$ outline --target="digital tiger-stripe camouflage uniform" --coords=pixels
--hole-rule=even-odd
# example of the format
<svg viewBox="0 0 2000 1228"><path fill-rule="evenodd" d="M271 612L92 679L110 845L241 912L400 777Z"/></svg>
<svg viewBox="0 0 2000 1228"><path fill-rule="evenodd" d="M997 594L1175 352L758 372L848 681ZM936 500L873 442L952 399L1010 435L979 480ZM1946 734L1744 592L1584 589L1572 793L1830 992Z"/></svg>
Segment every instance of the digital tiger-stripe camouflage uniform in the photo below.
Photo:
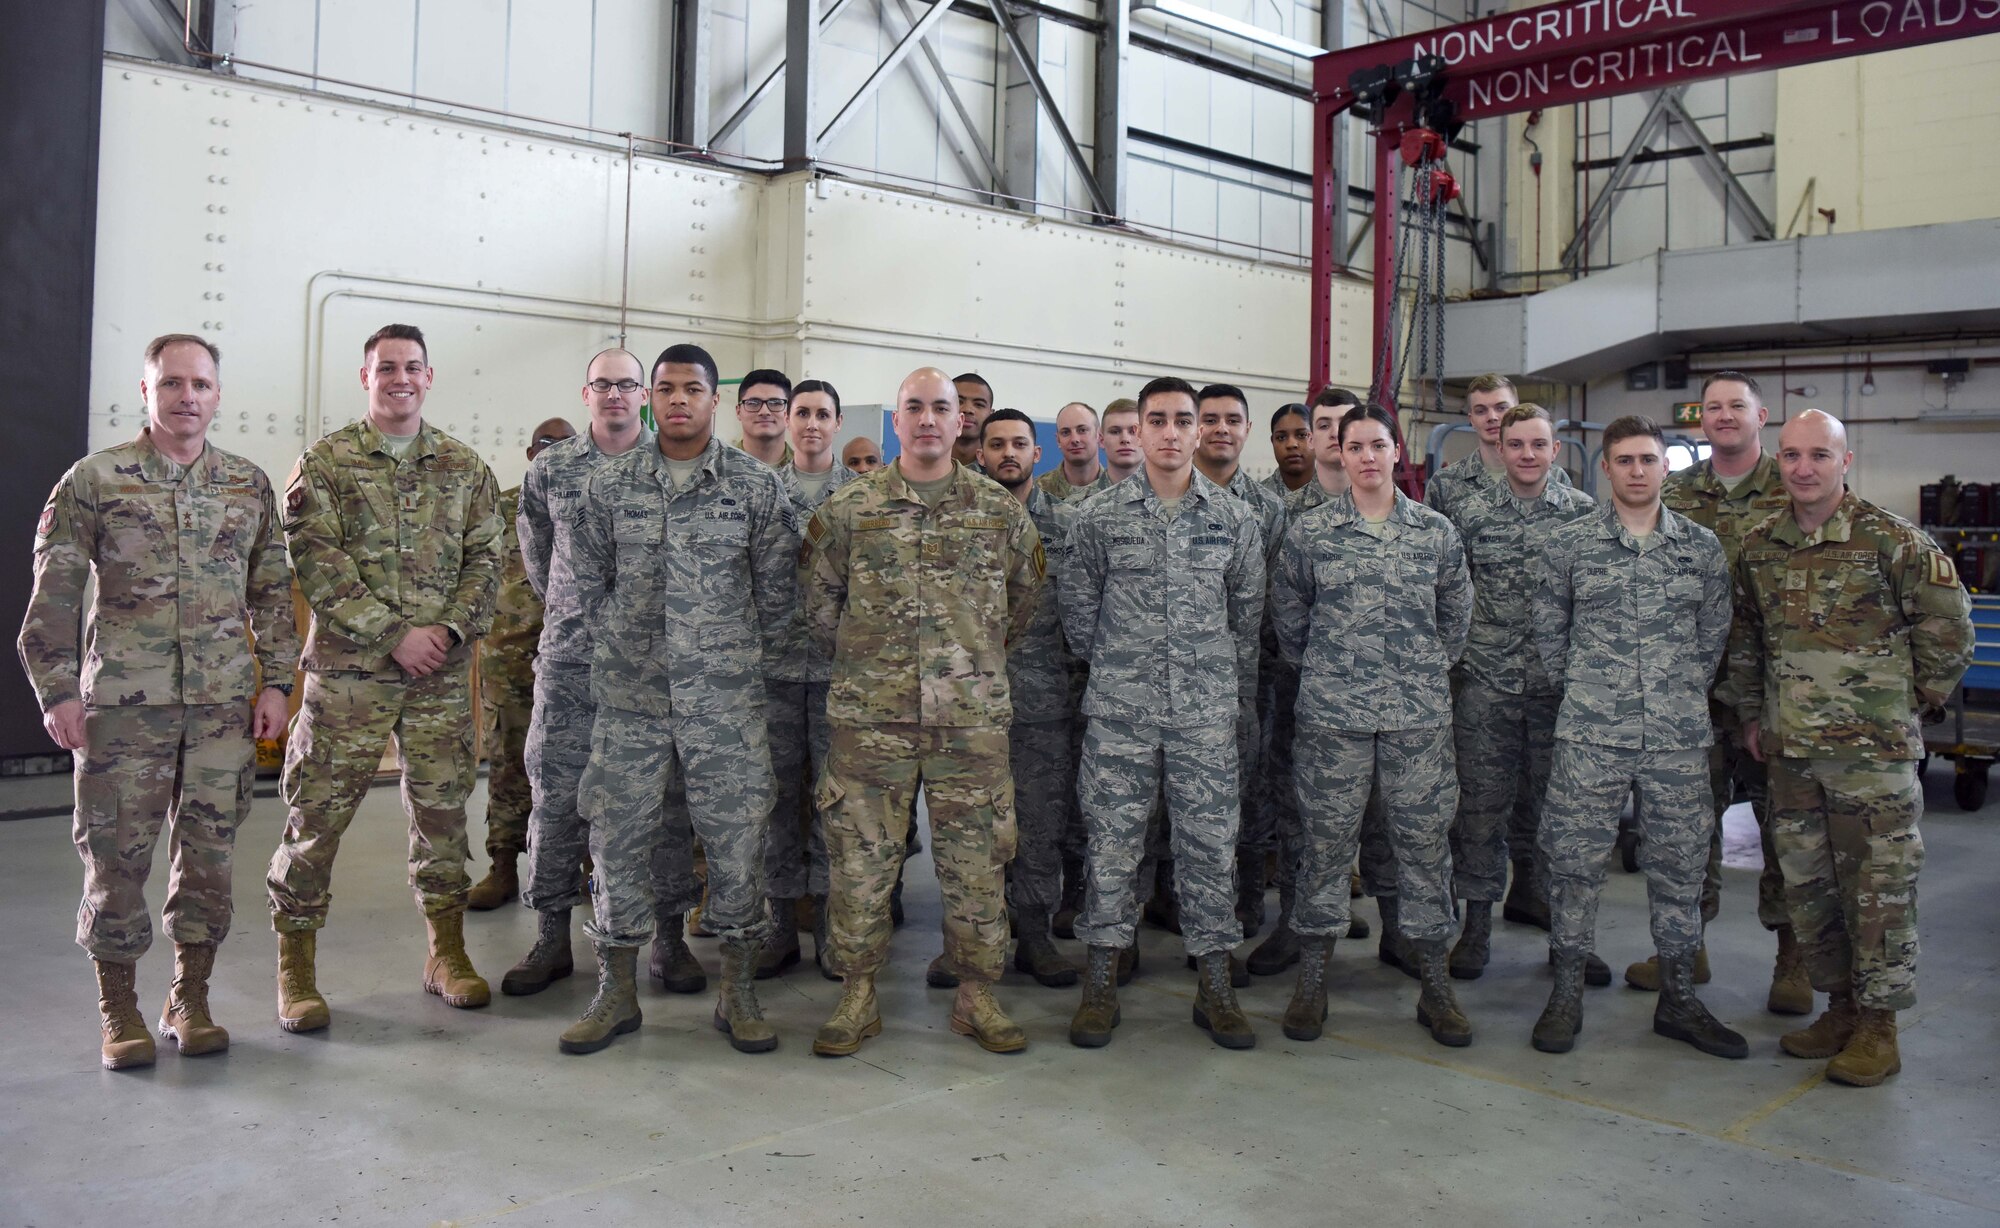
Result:
<svg viewBox="0 0 2000 1228"><path fill-rule="evenodd" d="M1073 985L1076 974L1049 941L1050 919L1062 900L1065 843L1078 821L1072 704L1076 662L1064 638L1060 593L1068 557L1068 524L1081 510L1081 502L1061 502L1039 487L1032 487L1025 506L1038 534L1046 560L1047 578L1028 629L1008 644L1008 676L1012 715L1008 736L1019 844L1006 876L1006 897L1021 942L1015 957L1016 970L1033 974L1046 986Z"/></svg>
<svg viewBox="0 0 2000 1228"><path fill-rule="evenodd" d="M1045 559L1033 523L1016 497L958 463L934 505L926 504L894 462L836 491L813 515L800 556L801 596L814 642L833 662L827 707L832 739L816 797L827 824L831 965L856 992L857 978L869 984L887 958L891 928L888 903L902 860L915 791L924 791L933 834L932 848L944 904L942 966L961 980L989 984L1001 976L1008 938L1002 875L1017 843L1013 783L1008 766L1007 731L1013 714L1005 646L1028 629L1044 579Z"/></svg>
<svg viewBox="0 0 2000 1228"><path fill-rule="evenodd" d="M1708 784L1708 686L1727 643L1730 625L1728 568L1723 548L1711 532L1663 506L1653 532L1637 537L1621 522L1616 505L1606 502L1592 514L1555 528L1541 553L1533 611L1534 644L1547 672L1562 687L1554 757L1539 841L1550 882L1551 951L1556 965L1556 986L1536 1032L1536 1048L1566 1052L1581 1026L1581 987L1606 869L1625 799L1636 791L1640 834L1639 863L1647 881L1650 927L1663 984L1653 1030L1720 1057L1744 1057L1743 1037L1721 1026L1693 996L1693 960L1701 938L1700 891L1711 830L1716 821Z"/></svg>
<svg viewBox="0 0 2000 1228"><path fill-rule="evenodd" d="M1441 1044L1464 1045L1470 1042L1470 1025L1456 1003L1445 966L1444 943L1452 928L1450 833L1458 796L1451 723L1449 672L1464 648L1474 600L1463 545L1448 519L1396 492L1388 518L1377 524L1363 517L1349 492L1302 517L1287 534L1272 587L1272 621L1280 652L1300 669L1294 760L1302 833L1295 926L1304 944L1299 990L1287 1015L1287 1034L1316 1036L1324 1010L1323 979L1327 955L1349 924L1349 876L1370 791L1379 787L1384 808L1383 827L1394 853L1398 903L1384 910L1384 926L1396 925L1415 950L1424 987L1417 1018Z"/></svg>
<svg viewBox="0 0 2000 1228"><path fill-rule="evenodd" d="M1275 720L1274 689L1280 670L1277 648L1269 624L1267 599L1256 676L1240 711L1237 725L1240 815L1236 857L1236 910L1245 937L1260 929L1265 915L1266 861L1279 847L1279 814L1270 806L1271 786L1262 754ZM1224 489L1250 507L1258 524L1266 579L1272 574L1288 523L1284 498L1268 484L1251 477L1240 465Z"/></svg>
<svg viewBox="0 0 2000 1228"><path fill-rule="evenodd" d="M802 897L813 897L818 924L815 957L827 974L826 898L829 888L824 822L810 786L822 774L831 739L826 711L831 672L831 657L814 647L802 602L796 602L791 621L776 642L765 670L766 716L775 784L773 808L765 855L765 890L771 903L775 933L760 957L759 976L774 975L799 957L795 907ZM795 522L803 526L827 497L861 477L835 459L815 496L800 482L795 463L786 463L776 470L792 504Z"/></svg>
<svg viewBox="0 0 2000 1228"><path fill-rule="evenodd" d="M1734 592L1735 618L1722 694L1744 726L1756 721L1770 784L1772 838L1785 882L1786 903L1814 989L1829 994L1828 1010L1813 1025L1780 1041L1796 1057L1834 1057L1828 1073L1843 1082L1871 1085L1900 1070L1894 1013L1914 1007L1918 942L1917 879L1923 861L1920 711L1940 712L1971 662L1974 640L1969 599L1950 560L1923 531L1848 491L1824 524L1806 534L1790 507L1749 532L1737 559Z"/></svg>
<svg viewBox="0 0 2000 1228"><path fill-rule="evenodd" d="M516 860L526 851L533 792L523 757L532 720L537 644L543 625L543 603L527 578L516 527L521 491L518 487L501 492L498 509L503 529L504 557L491 629L480 642L479 663L483 722L487 734L488 786L485 850L494 867L488 878L472 888L468 905L475 910L496 908L510 898Z"/></svg>
<svg viewBox="0 0 2000 1228"><path fill-rule="evenodd" d="M1546 894L1546 870L1534 848L1553 756L1562 685L1547 673L1532 642L1532 600L1538 583L1537 560L1550 533L1559 525L1591 514L1595 504L1572 487L1548 481L1539 496L1522 500L1504 483L1479 487L1457 504L1474 590L1473 614L1466 648L1453 677L1454 740L1460 788L1459 808L1452 835L1455 896L1483 914L1484 928L1470 922L1453 955L1454 974L1467 979L1478 976L1487 962L1491 907L1506 893L1509 859Z"/></svg>
<svg viewBox="0 0 2000 1228"><path fill-rule="evenodd" d="M549 446L528 466L516 525L526 577L544 602L544 622L537 650L534 707L523 755L535 800L529 817L528 872L522 888L523 904L538 913L538 942L502 981L503 993L535 993L572 966L569 913L586 902L584 866L589 858L589 834L578 811L578 787L589 758L596 708L589 684L593 645L578 597L572 557L574 534L587 481L598 469L657 445L654 430L642 426L631 449L614 455L603 451L589 430ZM677 782L669 790L668 819L652 860L656 913L655 979L682 993L705 989L705 977L685 945L681 918L700 898L682 792Z"/></svg>
<svg viewBox="0 0 2000 1228"><path fill-rule="evenodd" d="M1716 736L1708 757L1712 800L1719 819L1711 840L1701 902L1704 926L1718 916L1722 862L1722 829L1720 817L1741 793L1751 805L1762 847L1763 867L1758 879L1757 918L1765 929L1780 934L1780 947L1769 1004L1781 1013L1797 1014L1811 1011L1811 993L1785 909L1782 877L1770 833L1766 768L1742 747L1740 725L1731 709L1711 693L1710 710ZM1666 477L1662 491L1663 504L1716 534L1733 569L1746 534L1759 523L1789 506L1775 458L1767 453L1734 489L1714 472L1712 461L1706 459ZM1639 989L1658 989L1657 960L1628 967L1625 980ZM1707 980L1705 947L1697 955L1697 980ZM1724 670L1719 666L1715 682L1719 688Z"/></svg>
<svg viewBox="0 0 2000 1228"><path fill-rule="evenodd" d="M250 810L254 772L251 704L260 687L290 688L299 649L271 482L256 464L210 445L184 469L156 449L148 427L135 440L86 456L56 483L38 523L34 548L34 582L17 647L42 711L73 700L84 705L84 747L74 755L74 838L85 872L75 940L120 985L124 1019L111 1018L111 994L105 994L107 1066L112 1063L113 1027L145 1037L131 997L132 967L149 948L154 935L143 891L163 824L170 840L170 877L162 919L176 946L176 999L194 971L206 1020L206 976L232 918L232 855L237 831Z"/></svg>
<svg viewBox="0 0 2000 1228"><path fill-rule="evenodd" d="M1091 666L1082 712L1088 722L1077 788L1087 830L1089 889L1075 932L1090 947L1122 951L1134 944L1139 906L1133 885L1156 801L1163 789L1184 943L1191 957L1229 951L1242 937L1234 911L1234 862L1241 817L1237 736L1241 706L1254 695L1265 588L1262 530L1255 510L1197 472L1178 506L1168 511L1143 469L1085 504L1070 525L1066 565L1058 590L1068 642Z"/></svg>
<svg viewBox="0 0 2000 1228"><path fill-rule="evenodd" d="M764 848L774 787L764 709L764 665L793 615L798 534L791 500L773 470L711 437L684 485L678 485L657 444L595 469L586 485L570 545L576 592L593 648L591 692L596 704L589 759L578 788L597 884L587 933L597 947L601 973L656 932L656 905L651 866L667 825L668 784L681 781L693 830L706 848L709 877L708 925L722 939L725 976L715 1021L741 1051L764 1051L776 1043L748 984L758 948L765 936Z"/></svg>
<svg viewBox="0 0 2000 1228"><path fill-rule="evenodd" d="M275 927L280 935L280 1024L291 1031L326 1027L330 1014L313 975L317 932L327 922L333 866L342 836L371 784L389 740L395 738L410 829L409 879L432 936L424 986L456 1006L484 1006L490 991L463 954L462 923L469 889L465 802L475 778L471 668L474 644L490 625L503 558L497 482L475 451L425 422L399 457L367 418L326 435L306 451L287 482L283 523L296 575L312 617L302 663L306 675L301 709L290 727L281 789L288 808L287 825L266 877ZM390 654L414 627L447 627L453 641L440 668L422 677L408 677Z"/></svg>
<svg viewBox="0 0 2000 1228"><path fill-rule="evenodd" d="M1468 540L1475 526L1473 518L1481 502L1507 494L1510 489L1505 471L1488 467L1478 446L1470 453L1444 466L1426 481L1424 504L1446 516L1458 530L1462 540ZM1548 888L1531 841L1510 843L1508 850L1514 877L1506 899L1507 919L1545 925ZM1506 828L1511 832L1534 832L1540 821L1542 794L1535 790L1532 775L1519 772L1512 777L1518 787ZM1548 476L1549 487L1571 489L1572 481L1561 465L1551 465ZM1365 838L1362 853L1363 876L1368 877L1371 856Z"/></svg>

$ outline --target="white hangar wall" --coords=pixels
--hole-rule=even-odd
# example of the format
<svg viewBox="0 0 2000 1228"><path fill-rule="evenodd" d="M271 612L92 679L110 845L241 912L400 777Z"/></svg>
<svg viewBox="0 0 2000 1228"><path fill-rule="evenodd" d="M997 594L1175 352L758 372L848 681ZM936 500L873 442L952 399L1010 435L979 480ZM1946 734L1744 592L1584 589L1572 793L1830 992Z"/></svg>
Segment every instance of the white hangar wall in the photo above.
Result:
<svg viewBox="0 0 2000 1228"><path fill-rule="evenodd" d="M623 151L112 56L106 60L91 416L92 447L129 437L139 424L138 349L160 331L203 331L224 348L224 407L214 438L282 477L307 441L360 415L359 342L390 319L418 323L431 336L438 375L429 417L486 453L504 483L519 478L529 430L550 414L577 414L581 363L617 335L626 180ZM1046 419L1072 398L1100 404L1163 372L1243 384L1258 418L1301 393L1308 331L1306 273L1105 230L802 175L773 179L641 157L632 176L630 346L643 355L681 338L706 343L728 374L763 363L833 380L854 404L891 400L899 376L925 361L986 372L1003 401ZM1367 366L1367 290L1342 286L1337 378L1362 380ZM1246 464L1268 470L1268 446L1258 428Z"/></svg>

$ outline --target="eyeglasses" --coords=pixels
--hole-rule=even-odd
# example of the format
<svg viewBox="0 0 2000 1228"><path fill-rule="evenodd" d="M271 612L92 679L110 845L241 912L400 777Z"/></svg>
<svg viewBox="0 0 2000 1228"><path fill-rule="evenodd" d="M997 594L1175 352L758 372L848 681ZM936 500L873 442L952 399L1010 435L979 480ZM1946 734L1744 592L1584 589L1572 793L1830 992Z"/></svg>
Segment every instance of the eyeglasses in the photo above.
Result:
<svg viewBox="0 0 2000 1228"><path fill-rule="evenodd" d="M748 408L754 411L783 409L790 403L788 398L751 398L741 400L737 403L739 408Z"/></svg>
<svg viewBox="0 0 2000 1228"><path fill-rule="evenodd" d="M551 446L569 437L544 434L534 438L532 446L539 447Z"/></svg>
<svg viewBox="0 0 2000 1228"><path fill-rule="evenodd" d="M589 381L588 387L599 394L606 394L615 389L622 393L629 394L643 387L639 382L629 379L614 381L601 378Z"/></svg>

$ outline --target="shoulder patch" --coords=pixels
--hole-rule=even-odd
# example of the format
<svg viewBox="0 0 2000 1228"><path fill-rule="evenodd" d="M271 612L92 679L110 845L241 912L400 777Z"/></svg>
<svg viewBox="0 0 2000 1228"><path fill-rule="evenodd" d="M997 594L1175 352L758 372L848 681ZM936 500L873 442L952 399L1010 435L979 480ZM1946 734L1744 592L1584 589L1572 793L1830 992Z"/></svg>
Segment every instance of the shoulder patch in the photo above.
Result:
<svg viewBox="0 0 2000 1228"><path fill-rule="evenodd" d="M815 515L809 521L806 528L806 537L808 545L815 546L822 540L828 531L824 522L820 516Z"/></svg>
<svg viewBox="0 0 2000 1228"><path fill-rule="evenodd" d="M295 480L287 492L286 499L286 512L288 516L297 516L303 508L306 501L307 493L305 483L301 480Z"/></svg>
<svg viewBox="0 0 2000 1228"><path fill-rule="evenodd" d="M55 508L52 503L44 508L39 519L36 532L38 538L46 538L54 527L56 518Z"/></svg>
<svg viewBox="0 0 2000 1228"><path fill-rule="evenodd" d="M1960 584L1956 568L1951 559L1938 550L1927 551L1927 570L1926 581L1931 584L1946 587L1956 587Z"/></svg>
<svg viewBox="0 0 2000 1228"><path fill-rule="evenodd" d="M1046 554L1041 542L1038 537L1032 553L1032 564L1038 580L1047 578L1047 565Z"/></svg>

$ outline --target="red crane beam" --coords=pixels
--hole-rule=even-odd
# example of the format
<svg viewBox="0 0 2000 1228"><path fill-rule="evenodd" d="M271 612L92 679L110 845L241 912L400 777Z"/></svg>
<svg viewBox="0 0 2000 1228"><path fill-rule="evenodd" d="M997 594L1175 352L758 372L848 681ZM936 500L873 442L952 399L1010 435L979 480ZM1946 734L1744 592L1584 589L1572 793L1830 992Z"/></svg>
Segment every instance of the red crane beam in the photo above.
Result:
<svg viewBox="0 0 2000 1228"><path fill-rule="evenodd" d="M1559 0L1550 4L1328 54L1316 60L1313 286L1308 384L1314 394L1331 380L1331 282L1346 256L1333 250L1333 211L1347 205L1333 197L1333 127L1357 101L1349 83L1353 74L1432 55L1444 60L1441 97L1455 108L1453 119L1468 120L1565 105L1693 81L1774 69L2000 32L2000 0ZM1389 259L1400 206L1395 193L1396 145L1414 117L1414 101L1406 92L1392 101L1378 121L1375 166L1375 290L1373 371L1395 371L1395 286ZM1382 390L1392 410L1395 389Z"/></svg>

